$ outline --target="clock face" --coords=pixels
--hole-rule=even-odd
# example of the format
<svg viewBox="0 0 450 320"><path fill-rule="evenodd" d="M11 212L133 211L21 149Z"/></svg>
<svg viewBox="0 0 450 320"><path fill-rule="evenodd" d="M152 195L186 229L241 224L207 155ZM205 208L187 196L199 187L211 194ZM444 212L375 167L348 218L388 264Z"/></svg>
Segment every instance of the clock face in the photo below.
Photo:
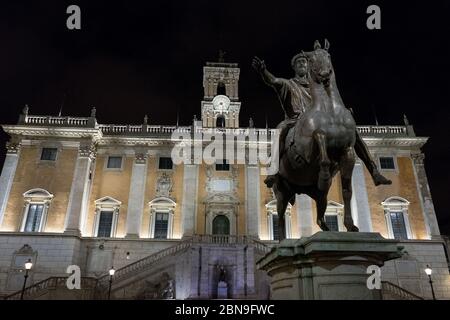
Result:
<svg viewBox="0 0 450 320"><path fill-rule="evenodd" d="M227 111L230 104L230 100L227 96L223 95L219 95L215 96L212 102L213 104L214 109L221 112L226 111Z"/></svg>

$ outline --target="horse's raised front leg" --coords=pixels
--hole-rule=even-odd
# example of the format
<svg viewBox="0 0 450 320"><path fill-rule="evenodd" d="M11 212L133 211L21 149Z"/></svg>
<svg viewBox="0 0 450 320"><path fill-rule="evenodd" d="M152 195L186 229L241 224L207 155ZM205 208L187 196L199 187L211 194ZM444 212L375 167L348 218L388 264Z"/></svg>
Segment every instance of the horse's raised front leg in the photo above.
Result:
<svg viewBox="0 0 450 320"><path fill-rule="evenodd" d="M342 192L344 203L344 224L347 230L351 232L357 232L360 230L354 224L351 211L352 183L351 185L352 173L355 163L355 154L353 149L351 147L345 150L340 160L341 184L342 188Z"/></svg>
<svg viewBox="0 0 450 320"><path fill-rule="evenodd" d="M319 164L320 168L318 180L318 184L317 186L319 190L324 191L328 191L331 185L331 181L332 181L330 173L330 161L327 152L326 137L325 133L321 130L316 130L313 134L314 141L316 142L319 152Z"/></svg>

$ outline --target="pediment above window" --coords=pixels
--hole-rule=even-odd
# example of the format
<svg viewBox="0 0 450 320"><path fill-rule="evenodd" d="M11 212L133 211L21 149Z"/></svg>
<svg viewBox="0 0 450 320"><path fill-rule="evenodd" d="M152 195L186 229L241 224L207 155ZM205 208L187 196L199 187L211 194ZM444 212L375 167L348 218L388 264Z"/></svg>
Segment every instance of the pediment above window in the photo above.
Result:
<svg viewBox="0 0 450 320"><path fill-rule="evenodd" d="M333 213L337 214L342 213L344 209L344 205L341 204L337 202L330 200L329 202L328 200L326 212L330 214Z"/></svg>
<svg viewBox="0 0 450 320"><path fill-rule="evenodd" d="M278 214L277 209L277 200L272 200L265 205L267 213L276 215ZM285 213L288 214L292 213L291 212L292 206L289 202L288 204Z"/></svg>
<svg viewBox="0 0 450 320"><path fill-rule="evenodd" d="M395 209L402 210L407 209L410 203L409 201L401 197L395 196L393 196L386 199L381 203L384 208L387 209L393 210Z"/></svg>
<svg viewBox="0 0 450 320"><path fill-rule="evenodd" d="M109 209L107 208L114 209L118 209L122 203L122 202L118 200L108 196L104 196L106 197L103 197L94 201L95 204L97 209Z"/></svg>
<svg viewBox="0 0 450 320"><path fill-rule="evenodd" d="M175 201L170 198L166 197L158 197L149 202L149 206L152 207L150 208L157 211L158 210L173 211L177 205Z"/></svg>
<svg viewBox="0 0 450 320"><path fill-rule="evenodd" d="M30 199L37 200L50 200L55 196L46 190L41 188L33 188L35 189L31 189L24 193L23 192L23 197L32 200Z"/></svg>

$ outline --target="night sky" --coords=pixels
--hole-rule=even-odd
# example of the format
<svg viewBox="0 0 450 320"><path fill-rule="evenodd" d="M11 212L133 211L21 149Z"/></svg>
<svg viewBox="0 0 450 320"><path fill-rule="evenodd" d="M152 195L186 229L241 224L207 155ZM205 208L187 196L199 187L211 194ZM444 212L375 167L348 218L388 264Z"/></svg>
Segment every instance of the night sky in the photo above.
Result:
<svg viewBox="0 0 450 320"><path fill-rule="evenodd" d="M271 127L284 118L273 90L266 87L251 67L251 61L254 54L264 59L269 70L278 76L288 78L294 75L290 67L290 58L301 50L311 50L314 40L327 38L331 44L330 50L341 94L347 106L353 107L358 125L375 124L375 117L380 124L403 124L403 114L407 115L417 134L431 138L424 148L430 186L442 233L450 234L450 215L448 205L450 115L448 97L450 90L450 48L448 36L448 16L450 5L449 0L412 3L408 1L373 2L359 1L230 1L103 1L35 1L0 4L0 124L14 124L25 104L30 105L30 115L57 115L62 107L62 115L88 116L92 105L97 108L97 120L101 123L140 124L147 113L151 124L175 124L178 110L180 125L190 125L194 114L200 119L200 102L203 96L202 69L206 61L217 61L219 49L226 51L225 61L238 63L241 69L239 92L241 101L240 126L247 126L250 115L258 127L265 127L266 114ZM67 30L66 25L66 7L75 3L81 7L81 30ZM374 3L381 7L381 30L370 30L366 28L367 6ZM2 131L0 135L0 164L3 163L7 135Z"/></svg>

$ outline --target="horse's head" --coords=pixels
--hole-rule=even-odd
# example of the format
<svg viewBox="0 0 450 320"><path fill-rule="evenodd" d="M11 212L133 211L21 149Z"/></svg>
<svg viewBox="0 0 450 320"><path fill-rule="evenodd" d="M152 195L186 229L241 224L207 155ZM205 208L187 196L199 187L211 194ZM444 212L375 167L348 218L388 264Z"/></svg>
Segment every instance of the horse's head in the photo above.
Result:
<svg viewBox="0 0 450 320"><path fill-rule="evenodd" d="M324 47L322 50L320 43L316 40L314 44L314 51L303 53L308 57L309 74L312 79L313 80L318 83L326 83L328 82L333 71L330 54L329 55L328 50L330 45L327 39L325 39Z"/></svg>

